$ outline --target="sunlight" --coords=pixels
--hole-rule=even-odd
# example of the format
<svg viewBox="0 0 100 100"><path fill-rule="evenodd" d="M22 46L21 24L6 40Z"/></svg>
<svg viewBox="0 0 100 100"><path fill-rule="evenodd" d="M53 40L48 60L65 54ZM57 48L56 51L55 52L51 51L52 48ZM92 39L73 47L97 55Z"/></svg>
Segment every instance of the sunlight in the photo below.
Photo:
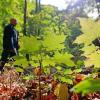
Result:
<svg viewBox="0 0 100 100"><path fill-rule="evenodd" d="M70 3L74 4L75 3L78 1L81 1L79 0L41 0L41 3L45 5L50 5L48 4L58 7L59 11L60 10L66 9L69 4ZM94 18L95 20L98 16L98 15L97 11L94 11L94 13L90 12L88 15L88 16Z"/></svg>
<svg viewBox="0 0 100 100"><path fill-rule="evenodd" d="M53 5L57 7L58 7L59 10L66 9L67 5L70 3L74 3L79 0L58 0L60 1L56 0L41 0L41 3L46 5L51 4L49 5Z"/></svg>
<svg viewBox="0 0 100 100"><path fill-rule="evenodd" d="M41 0L41 3L44 4L49 5L47 4L53 5L57 7L58 7L59 10L66 9L67 6L66 1L66 0Z"/></svg>
<svg viewBox="0 0 100 100"><path fill-rule="evenodd" d="M99 17L97 9L94 9L94 12L90 11L92 12L88 13L88 16L94 18L92 19L97 19Z"/></svg>
<svg viewBox="0 0 100 100"><path fill-rule="evenodd" d="M77 0L64 0L67 2L75 2L79 0Z"/></svg>

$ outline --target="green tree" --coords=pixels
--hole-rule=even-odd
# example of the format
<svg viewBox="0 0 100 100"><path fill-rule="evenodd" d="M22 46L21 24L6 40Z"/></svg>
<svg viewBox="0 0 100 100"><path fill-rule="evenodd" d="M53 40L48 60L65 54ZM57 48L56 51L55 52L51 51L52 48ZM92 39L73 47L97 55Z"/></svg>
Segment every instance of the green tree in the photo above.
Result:
<svg viewBox="0 0 100 100"><path fill-rule="evenodd" d="M77 37L75 41L75 43L80 43L78 44L84 43L84 48L83 46L82 51L84 51L83 55L86 57L85 62L85 66L90 67L88 66L93 66L94 65L96 67L100 67L100 61L99 63L100 54L100 50L98 49L99 47L94 45L93 43L93 39L94 40L99 37L100 37L99 30L100 32L99 27L99 22L96 22L90 19L82 19L80 18L81 27L83 27L81 29L83 33L83 34Z"/></svg>

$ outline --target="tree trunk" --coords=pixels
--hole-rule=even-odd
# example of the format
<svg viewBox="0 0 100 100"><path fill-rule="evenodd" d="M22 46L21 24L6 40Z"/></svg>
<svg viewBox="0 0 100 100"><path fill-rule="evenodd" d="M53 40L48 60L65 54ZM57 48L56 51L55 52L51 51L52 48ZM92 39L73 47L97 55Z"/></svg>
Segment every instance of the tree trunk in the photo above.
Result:
<svg viewBox="0 0 100 100"><path fill-rule="evenodd" d="M41 6L40 8L41 4L41 0L36 0L36 6L35 11L36 13L40 12Z"/></svg>
<svg viewBox="0 0 100 100"><path fill-rule="evenodd" d="M25 0L24 3L24 35L26 35L26 25L27 13L27 0Z"/></svg>
<svg viewBox="0 0 100 100"><path fill-rule="evenodd" d="M39 12L41 9L41 0L39 0Z"/></svg>
<svg viewBox="0 0 100 100"><path fill-rule="evenodd" d="M36 0L36 6L35 11L37 14L38 10L38 0Z"/></svg>

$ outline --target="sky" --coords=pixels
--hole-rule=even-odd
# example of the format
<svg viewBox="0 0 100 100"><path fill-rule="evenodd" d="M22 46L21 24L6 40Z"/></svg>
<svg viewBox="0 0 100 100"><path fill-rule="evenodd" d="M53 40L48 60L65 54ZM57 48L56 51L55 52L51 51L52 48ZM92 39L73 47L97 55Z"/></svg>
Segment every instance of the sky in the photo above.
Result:
<svg viewBox="0 0 100 100"><path fill-rule="evenodd" d="M57 7L58 7L59 10L65 9L67 5L65 2L65 0L41 0L41 3L44 4L48 5L49 4L53 5Z"/></svg>
<svg viewBox="0 0 100 100"><path fill-rule="evenodd" d="M90 12L88 15L88 16L94 18L92 19L97 19L99 17L97 9L94 9L94 12Z"/></svg>
<svg viewBox="0 0 100 100"><path fill-rule="evenodd" d="M53 5L57 7L58 7L59 11L60 10L66 9L67 5L65 1L66 0L41 0L41 3L45 5L49 5L47 4ZM88 16L94 18L95 20L98 16L97 9L93 12L90 12L88 15ZM77 0L74 0L75 3ZM69 1L71 0L67 0Z"/></svg>

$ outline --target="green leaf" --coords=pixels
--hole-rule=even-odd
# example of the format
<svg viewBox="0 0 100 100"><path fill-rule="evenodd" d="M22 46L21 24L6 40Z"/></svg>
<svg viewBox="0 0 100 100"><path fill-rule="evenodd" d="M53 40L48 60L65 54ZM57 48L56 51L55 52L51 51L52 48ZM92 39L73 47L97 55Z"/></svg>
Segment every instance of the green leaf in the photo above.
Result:
<svg viewBox="0 0 100 100"><path fill-rule="evenodd" d="M18 72L22 72L25 71L21 68L17 67L16 70Z"/></svg>
<svg viewBox="0 0 100 100"><path fill-rule="evenodd" d="M14 65L24 66L22 67L24 68L28 66L28 62L23 56L22 58L18 57L21 59L17 59L14 63Z"/></svg>
<svg viewBox="0 0 100 100"><path fill-rule="evenodd" d="M100 91L100 79L87 79L83 81L78 84L71 89L71 91L72 91L85 94L95 92Z"/></svg>
<svg viewBox="0 0 100 100"><path fill-rule="evenodd" d="M64 48L64 46L65 48L64 43L66 36L62 34L60 35L55 34L51 33L47 34L47 35L44 40L44 44L43 42L44 47L47 47L47 50L59 50Z"/></svg>
<svg viewBox="0 0 100 100"><path fill-rule="evenodd" d="M71 59L73 56L72 55L67 53L67 52L63 54L56 52L54 56L54 61L59 64L63 63L64 64L68 65L69 66L74 66L75 65L73 61Z"/></svg>
<svg viewBox="0 0 100 100"><path fill-rule="evenodd" d="M63 77L61 77L61 81L64 82L68 83L69 84L73 84L73 81L70 79Z"/></svg>
<svg viewBox="0 0 100 100"><path fill-rule="evenodd" d="M27 75L29 76L24 76L23 79L27 80L34 79L34 76L32 75Z"/></svg>
<svg viewBox="0 0 100 100"><path fill-rule="evenodd" d="M90 19L80 18L80 20L79 18L80 22L82 29L81 29L84 34L83 34L78 37L77 38L75 42L78 43L85 43L85 45L87 45L91 44L92 41L96 38L100 36L99 32L100 34L100 27L99 29L100 24L98 20L98 22L94 22L96 21Z"/></svg>
<svg viewBox="0 0 100 100"><path fill-rule="evenodd" d="M23 50L29 53L32 52L34 52L40 49L41 45L41 42L37 40L37 38L33 36L29 37L27 36L25 36L21 38L21 40L23 43Z"/></svg>
<svg viewBox="0 0 100 100"><path fill-rule="evenodd" d="M99 69L100 65L100 50L97 50L99 47L94 46L92 43L92 41L96 39L98 37L100 37L100 33L99 35L100 31L100 27L99 29L100 24L98 20L96 23L96 21L89 19L83 18L79 18L81 26L81 31L82 29L83 34L77 37L77 38L74 42L79 44L83 43L81 44L84 44L84 48L83 46L82 51L85 53L81 55L85 56L87 58L84 62L85 66L88 67L94 65L94 67L98 67Z"/></svg>
<svg viewBox="0 0 100 100"><path fill-rule="evenodd" d="M71 69L65 69L63 72L63 74L67 75L68 74L72 74L73 72L72 73Z"/></svg>
<svg viewBox="0 0 100 100"><path fill-rule="evenodd" d="M57 66L56 69L59 71L61 71L62 67L61 69L61 66Z"/></svg>
<svg viewBox="0 0 100 100"><path fill-rule="evenodd" d="M88 57L85 61L85 65L88 66L94 65L95 67L100 68L100 50L97 52L95 52L90 55L86 56Z"/></svg>
<svg viewBox="0 0 100 100"><path fill-rule="evenodd" d="M82 70L80 67L79 69L75 69L74 72L77 73L81 72Z"/></svg>

